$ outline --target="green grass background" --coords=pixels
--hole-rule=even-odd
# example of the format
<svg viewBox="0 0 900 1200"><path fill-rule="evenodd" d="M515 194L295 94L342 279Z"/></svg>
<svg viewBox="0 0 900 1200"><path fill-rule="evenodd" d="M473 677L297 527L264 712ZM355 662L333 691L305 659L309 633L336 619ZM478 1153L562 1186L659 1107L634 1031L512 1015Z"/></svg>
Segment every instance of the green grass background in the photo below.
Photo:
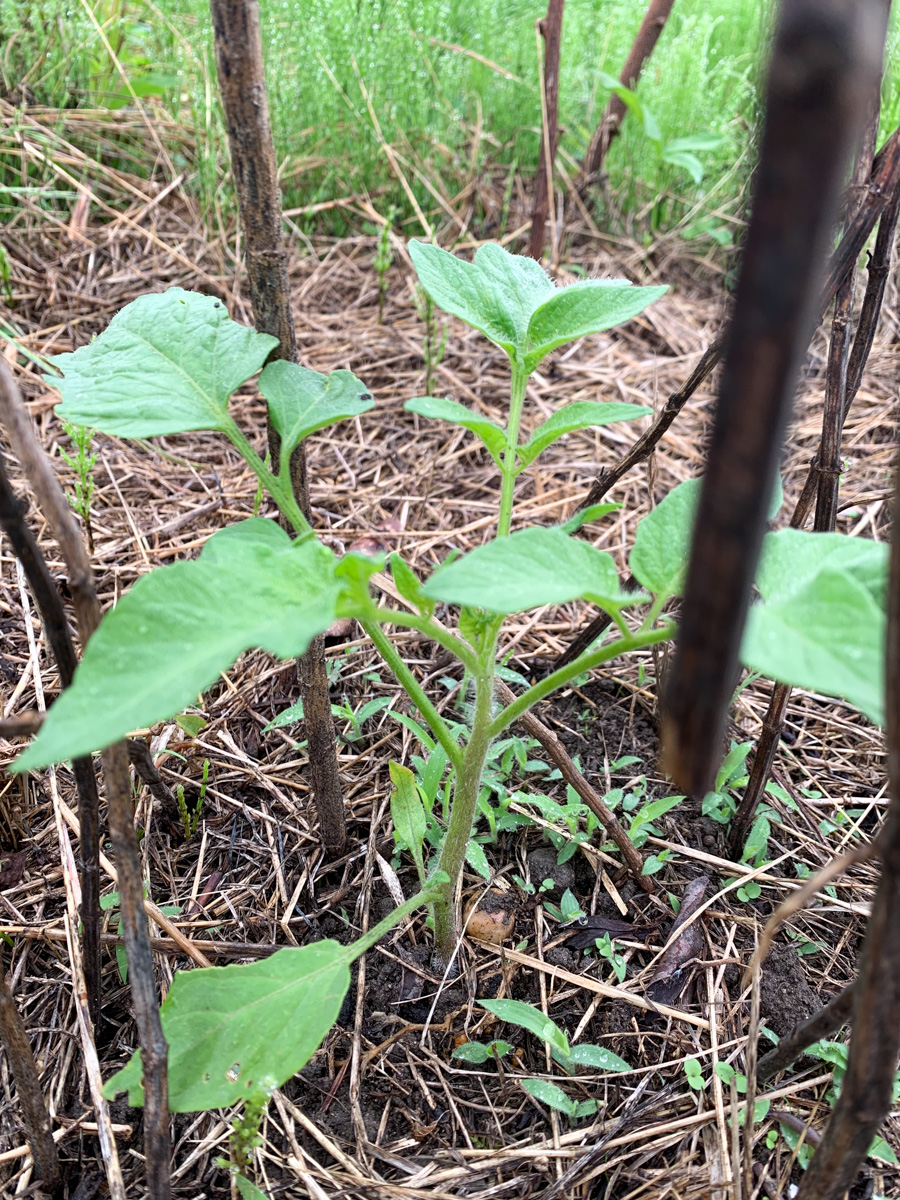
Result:
<svg viewBox="0 0 900 1200"><path fill-rule="evenodd" d="M364 96L367 92L383 137L402 158L404 171L422 209L440 214L435 191L449 204L471 177L495 172L495 195L513 166L529 177L537 166L540 122L535 21L546 9L540 0L261 0L272 119L287 207L311 206L349 195L368 195L380 214L394 208L407 233L420 231L411 206L392 171ZM0 69L7 92L24 80L38 101L57 106L117 106L128 98L98 31L99 25L132 83L192 130L192 148L173 147L177 167L185 169L207 212L232 205L224 164L228 157L216 91L209 8L202 0L0 0ZM647 234L680 223L690 234L717 227L738 208L750 165L772 5L757 0L678 0L638 88L668 138L711 132L722 138L719 149L701 154L706 176L697 186L682 168L665 164L632 118L608 158L611 191L627 223ZM585 150L609 93L597 81L598 69L617 76L646 8L646 0L569 0L564 19L560 88L561 162L570 172ZM900 120L900 78L890 69L885 82L882 126L886 132ZM342 232L347 218L339 208L299 219L322 232ZM518 78L510 80L477 59L431 40L458 45L495 63ZM889 58L894 62L900 13L894 11Z"/></svg>

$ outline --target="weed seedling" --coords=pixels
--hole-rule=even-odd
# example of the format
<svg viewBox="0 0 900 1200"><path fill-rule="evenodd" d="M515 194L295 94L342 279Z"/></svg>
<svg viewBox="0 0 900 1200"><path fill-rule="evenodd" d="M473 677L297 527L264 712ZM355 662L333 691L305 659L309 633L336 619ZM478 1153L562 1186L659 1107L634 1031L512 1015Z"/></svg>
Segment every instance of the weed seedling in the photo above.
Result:
<svg viewBox="0 0 900 1200"><path fill-rule="evenodd" d="M62 424L74 447L74 454L70 455L60 446L60 455L75 474L75 479L72 493L67 493L67 499L74 510L83 521L90 551L94 553L94 544L91 517L91 506L94 490L93 470L98 460L98 454L91 453L94 430L63 418Z"/></svg>
<svg viewBox="0 0 900 1200"><path fill-rule="evenodd" d="M617 981L621 984L625 980L627 972L627 964L615 943L611 939L609 933L605 933L602 937L595 938L595 947L599 956L607 960L614 971Z"/></svg>
<svg viewBox="0 0 900 1200"><path fill-rule="evenodd" d="M435 318L435 304L430 294L418 283L414 291L414 299L416 310L425 327L423 337L423 358L425 365L425 395L431 397L433 393L436 373L444 354L448 333L445 323L438 332L438 323Z"/></svg>
<svg viewBox="0 0 900 1200"><path fill-rule="evenodd" d="M380 326L383 321L383 305L387 290L387 273L392 263L393 257L391 247L391 227L395 214L395 210L391 209L380 229L373 263L378 276L378 322Z"/></svg>
<svg viewBox="0 0 900 1200"><path fill-rule="evenodd" d="M209 770L209 760L204 758L201 787L198 798L193 808L189 808L185 796L185 790L182 784L176 785L176 797L179 815L184 830L185 840L189 841L197 829L207 791Z"/></svg>

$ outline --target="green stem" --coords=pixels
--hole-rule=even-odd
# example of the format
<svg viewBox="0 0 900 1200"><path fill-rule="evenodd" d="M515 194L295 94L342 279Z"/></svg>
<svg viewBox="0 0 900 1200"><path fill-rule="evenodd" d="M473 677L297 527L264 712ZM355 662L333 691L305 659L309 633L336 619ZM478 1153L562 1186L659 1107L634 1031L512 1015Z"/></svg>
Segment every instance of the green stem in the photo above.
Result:
<svg viewBox="0 0 900 1200"><path fill-rule="evenodd" d="M493 703L493 651L490 665L486 670L483 664L475 678L475 708L470 739L464 751L462 764L457 773L449 822L437 868L449 877L434 903L435 937L438 952L446 965L450 962L460 932L455 903L456 887L463 867L474 820L485 761L493 738L490 728L490 719Z"/></svg>
<svg viewBox="0 0 900 1200"><path fill-rule="evenodd" d="M233 420L229 417L228 425L222 430L254 472L262 485L269 493L282 513L290 522L301 539L313 536L313 530L302 513L292 493L290 486L286 486L281 477L273 475Z"/></svg>
<svg viewBox="0 0 900 1200"><path fill-rule="evenodd" d="M434 619L393 609L378 608L378 619L380 623L388 623L401 627L416 630L440 644L458 659L470 673L476 673L478 669L477 658L470 648L455 635Z"/></svg>
<svg viewBox="0 0 900 1200"><path fill-rule="evenodd" d="M442 894L438 888L422 889L396 908L371 929L347 947L347 961L353 962L369 950L387 933L418 908L435 902Z"/></svg>
<svg viewBox="0 0 900 1200"><path fill-rule="evenodd" d="M436 739L445 751L450 762L458 772L463 762L463 753L453 738L448 727L438 711L399 654L386 634L374 620L363 620L361 624L383 660L406 691L431 729Z"/></svg>
<svg viewBox="0 0 900 1200"><path fill-rule="evenodd" d="M523 693L491 721L487 731L491 741L543 698L581 674L615 658L621 654L670 640L675 636L676 627L672 625L658 629L638 632L610 643L593 651L587 651L569 664L549 675Z"/></svg>
<svg viewBox="0 0 900 1200"><path fill-rule="evenodd" d="M518 362L512 360L510 412L507 428L507 443L501 468L502 478L500 507L498 521L498 537L509 535L512 512L514 490L516 475L516 464L519 428L525 397L528 374Z"/></svg>

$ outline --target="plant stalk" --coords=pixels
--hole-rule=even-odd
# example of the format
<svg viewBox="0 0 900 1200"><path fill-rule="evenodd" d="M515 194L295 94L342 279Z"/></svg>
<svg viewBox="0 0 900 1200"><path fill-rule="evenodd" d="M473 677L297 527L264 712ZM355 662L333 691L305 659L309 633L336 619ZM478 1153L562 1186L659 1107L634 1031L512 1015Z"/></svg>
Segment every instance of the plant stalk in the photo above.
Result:
<svg viewBox="0 0 900 1200"><path fill-rule="evenodd" d="M493 703L493 663L494 647L490 646L489 669L482 669L475 678L475 706L471 736L463 754L462 764L457 773L449 823L438 863L438 870L447 874L449 880L441 886L434 903L435 940L438 954L446 966L450 962L460 933L455 893L463 867L474 820L486 757L494 736L491 731L491 714Z"/></svg>
<svg viewBox="0 0 900 1200"><path fill-rule="evenodd" d="M507 429L507 443L504 453L502 469L501 501L499 510L497 535L500 537L509 535L511 521L516 472L516 462L519 428L528 380L528 374L520 363L514 360L511 365L512 369L509 419Z"/></svg>

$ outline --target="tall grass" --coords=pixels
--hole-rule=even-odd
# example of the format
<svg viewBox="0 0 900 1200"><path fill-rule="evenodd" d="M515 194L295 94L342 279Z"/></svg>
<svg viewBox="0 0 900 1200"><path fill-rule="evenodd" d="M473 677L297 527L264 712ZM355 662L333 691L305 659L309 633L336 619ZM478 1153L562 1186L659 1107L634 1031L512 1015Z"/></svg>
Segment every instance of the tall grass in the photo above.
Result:
<svg viewBox="0 0 900 1200"><path fill-rule="evenodd" d="M271 108L287 208L313 209L345 196L366 196L379 213L396 206L409 233L421 228L395 170L401 169L419 206L438 221L467 183L476 201L476 221L498 223L497 188L482 186L488 172L535 172L541 120L535 19L544 13L544 0L261 0ZM667 165L633 120L628 120L608 159L610 191L627 220L643 230L662 229L680 220L691 234L733 210L748 171L771 6L758 0L678 0L638 89L668 138L711 132L722 139L717 149L702 154L705 176L698 186L681 167ZM57 105L119 105L130 99L95 26L99 24L137 92L161 92L158 102L195 129L196 151L190 161L180 160L207 209L232 200L223 171L225 144L216 90L207 0L91 0L96 25L80 0L0 0L0 68L7 91L24 79L40 102ZM646 0L581 0L565 8L560 85L561 163L570 173L585 150L609 94L598 82L598 70L617 76L646 7ZM343 208L320 209L297 218L324 231L341 232L345 219ZM900 81L890 78L886 87L885 125L898 119Z"/></svg>

